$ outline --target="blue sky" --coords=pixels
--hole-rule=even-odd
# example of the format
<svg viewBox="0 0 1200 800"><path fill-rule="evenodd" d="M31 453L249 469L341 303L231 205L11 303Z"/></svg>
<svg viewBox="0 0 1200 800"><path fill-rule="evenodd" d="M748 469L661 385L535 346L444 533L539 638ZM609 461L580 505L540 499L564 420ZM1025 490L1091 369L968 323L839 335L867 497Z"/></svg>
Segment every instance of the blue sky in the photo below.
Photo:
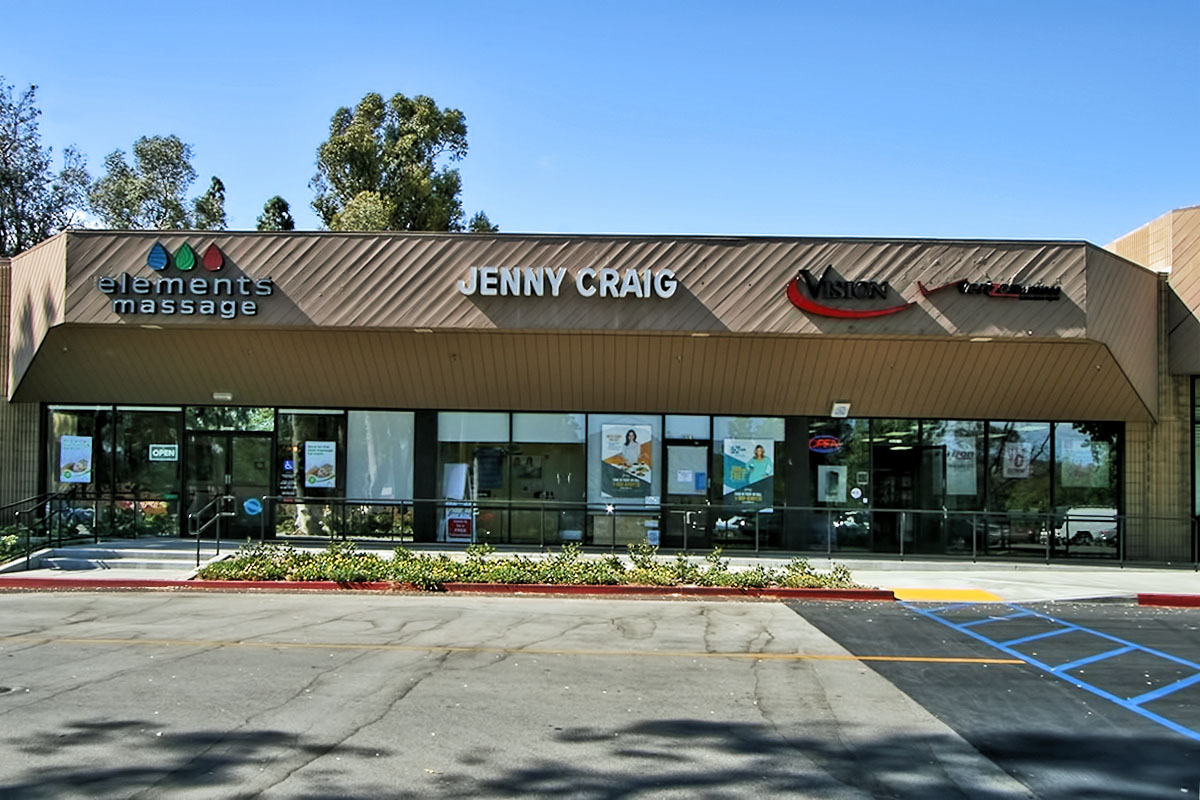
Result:
<svg viewBox="0 0 1200 800"><path fill-rule="evenodd" d="M0 74L18 89L37 83L44 144L78 146L96 176L106 154L146 134L175 134L194 146L198 194L214 173L225 181L230 228L251 230L266 198L279 193L289 200L301 229L319 227L309 206L316 151L337 106L353 106L366 92L425 94L466 114L471 152L461 164L467 214L483 208L504 231L691 234L844 235L1085 239L1102 244L1172 208L1200 203L1200 62L1200 4L1197 0L873 2L694 2L316 3L67 3L0 0L5 29Z"/></svg>

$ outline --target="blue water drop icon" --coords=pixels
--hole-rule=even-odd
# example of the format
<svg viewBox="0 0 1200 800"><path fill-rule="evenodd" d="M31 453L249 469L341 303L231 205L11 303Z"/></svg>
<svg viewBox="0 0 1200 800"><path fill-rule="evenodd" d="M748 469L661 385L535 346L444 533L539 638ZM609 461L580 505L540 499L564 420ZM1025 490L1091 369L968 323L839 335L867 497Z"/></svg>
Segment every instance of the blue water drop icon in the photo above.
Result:
<svg viewBox="0 0 1200 800"><path fill-rule="evenodd" d="M149 252L147 259L147 264L152 270L159 271L165 269L169 262L169 254L165 247L160 243L155 243Z"/></svg>

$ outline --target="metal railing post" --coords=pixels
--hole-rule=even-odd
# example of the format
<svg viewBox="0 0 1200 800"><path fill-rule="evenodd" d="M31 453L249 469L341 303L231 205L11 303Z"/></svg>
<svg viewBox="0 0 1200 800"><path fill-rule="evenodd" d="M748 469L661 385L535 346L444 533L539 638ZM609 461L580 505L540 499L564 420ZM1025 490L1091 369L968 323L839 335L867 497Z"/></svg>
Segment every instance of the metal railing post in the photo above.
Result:
<svg viewBox="0 0 1200 800"><path fill-rule="evenodd" d="M539 543L540 548L545 549L544 509L544 503L539 505Z"/></svg>
<svg viewBox="0 0 1200 800"><path fill-rule="evenodd" d="M756 556L760 551L760 521L762 510L760 509L756 509L755 516L755 550Z"/></svg>
<svg viewBox="0 0 1200 800"><path fill-rule="evenodd" d="M973 513L971 519L972 545L972 560L977 562L977 527L978 515Z"/></svg>
<svg viewBox="0 0 1200 800"><path fill-rule="evenodd" d="M1046 536L1045 559L1045 563L1049 566L1051 559L1051 551L1054 534L1053 530L1048 530ZM1068 524L1065 529L1066 535L1064 542L1065 543L1069 542L1070 534L1070 528Z"/></svg>

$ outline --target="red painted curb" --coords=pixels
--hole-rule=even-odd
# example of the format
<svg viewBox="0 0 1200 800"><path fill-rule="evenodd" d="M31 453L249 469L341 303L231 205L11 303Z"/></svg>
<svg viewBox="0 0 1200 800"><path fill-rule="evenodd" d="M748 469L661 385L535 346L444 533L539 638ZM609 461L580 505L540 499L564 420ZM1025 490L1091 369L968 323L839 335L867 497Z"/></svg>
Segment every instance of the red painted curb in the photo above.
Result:
<svg viewBox="0 0 1200 800"><path fill-rule="evenodd" d="M633 596L793 599L818 599L892 602L896 599L892 591L871 589L783 588L742 589L729 587L608 585L502 584L469 583L446 583L444 592L505 595L524 594L552 595ZM239 591L255 590L278 591L363 591L425 593L409 585L386 582L341 583L330 581L287 581L124 579L111 581L61 578L16 578L0 577L0 590L83 590L102 591L152 589Z"/></svg>
<svg viewBox="0 0 1200 800"><path fill-rule="evenodd" d="M728 598L823 599L885 601L895 601L893 591L869 589L793 588L778 587L755 589L743 589L731 587L612 585L499 584L473 583L448 583L443 586L447 592L466 593L511 594L604 595L723 597Z"/></svg>
<svg viewBox="0 0 1200 800"><path fill-rule="evenodd" d="M1176 607L1200 607L1200 595L1189 594L1138 593L1137 597L1138 605Z"/></svg>

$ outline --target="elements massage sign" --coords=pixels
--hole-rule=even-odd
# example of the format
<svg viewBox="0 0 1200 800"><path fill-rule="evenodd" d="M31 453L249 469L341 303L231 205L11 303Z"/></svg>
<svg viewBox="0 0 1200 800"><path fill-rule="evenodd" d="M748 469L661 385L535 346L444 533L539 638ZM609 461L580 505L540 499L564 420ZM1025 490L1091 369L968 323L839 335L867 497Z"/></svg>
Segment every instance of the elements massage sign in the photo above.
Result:
<svg viewBox="0 0 1200 800"><path fill-rule="evenodd" d="M275 288L271 278L252 279L243 275L234 277L164 276L151 278L123 273L117 277L105 276L96 279L99 291L111 297L111 310L117 314L137 314L183 316L214 316L227 320L242 316L255 316L258 312L257 298L272 296ZM216 244L210 245L200 260L191 247L185 243L176 252L173 259L177 270L188 273L198 264L211 273L219 271L224 265L224 258ZM161 243L156 243L147 257L147 265L157 272L163 271L172 259Z"/></svg>

